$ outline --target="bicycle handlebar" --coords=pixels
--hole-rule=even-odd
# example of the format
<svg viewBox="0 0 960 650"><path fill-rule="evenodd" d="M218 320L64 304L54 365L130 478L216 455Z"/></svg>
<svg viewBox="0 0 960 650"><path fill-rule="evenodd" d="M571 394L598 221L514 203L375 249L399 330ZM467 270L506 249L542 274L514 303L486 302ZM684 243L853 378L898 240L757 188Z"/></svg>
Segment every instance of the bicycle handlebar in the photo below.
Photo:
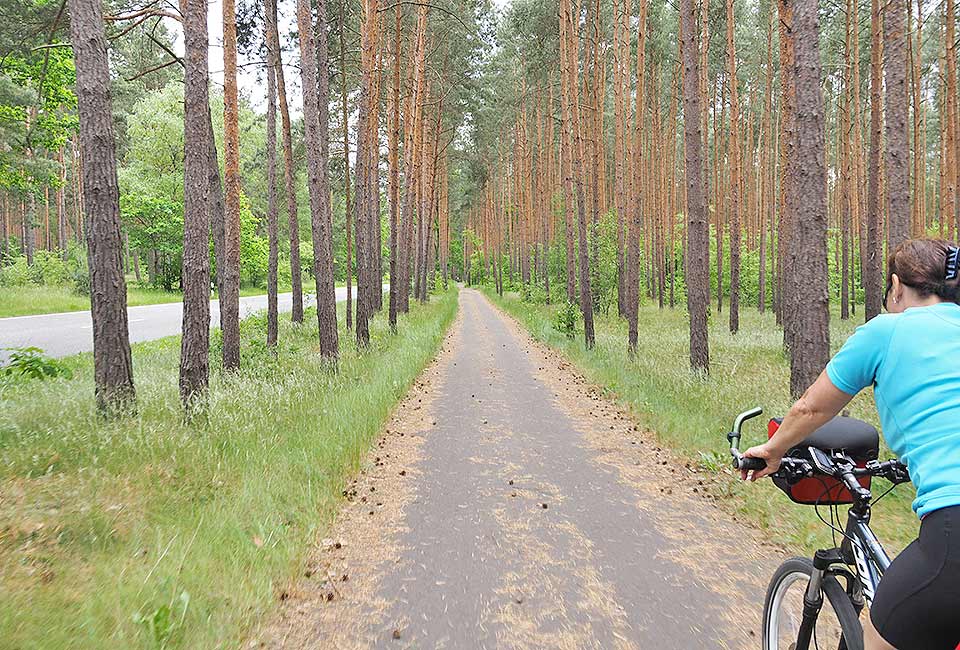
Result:
<svg viewBox="0 0 960 650"><path fill-rule="evenodd" d="M814 447L808 447L809 459L791 456L782 458L780 467L774 475L794 480L819 474L831 476L843 482L848 489L864 498L869 498L869 491L862 487L855 478L864 476L875 476L882 477L895 484L910 482L908 470L899 460L879 461L870 461L863 467L857 467L855 462L848 456L839 452L831 454ZM731 444L730 450L735 470L757 471L764 469L767 465L763 459L743 456L739 449L743 423L762 414L762 408L755 408L737 415L733 429L727 436Z"/></svg>
<svg viewBox="0 0 960 650"><path fill-rule="evenodd" d="M737 469L750 471L751 470L758 471L766 468L767 464L763 458L746 457L741 455L739 459L735 461L735 468Z"/></svg>

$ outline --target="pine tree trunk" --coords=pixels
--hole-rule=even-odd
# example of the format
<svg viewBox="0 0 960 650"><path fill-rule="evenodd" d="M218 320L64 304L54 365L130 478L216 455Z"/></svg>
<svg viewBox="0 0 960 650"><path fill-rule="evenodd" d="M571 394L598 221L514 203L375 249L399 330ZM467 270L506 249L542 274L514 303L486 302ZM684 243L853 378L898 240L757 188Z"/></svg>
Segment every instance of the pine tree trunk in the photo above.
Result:
<svg viewBox="0 0 960 650"><path fill-rule="evenodd" d="M793 32L796 61L796 158L789 172L795 173L795 193L804 200L797 202L792 224L793 230L791 255L803 261L793 269L791 282L796 304L804 307L792 315L796 328L791 347L791 394L798 398L816 379L829 359L829 306L827 257L827 214L824 111L821 90L821 70L817 0L789 0L793 5Z"/></svg>
<svg viewBox="0 0 960 650"><path fill-rule="evenodd" d="M356 332L358 344L365 347L369 342L369 321L376 308L371 286L380 279L376 277L376 267L373 259L375 242L372 231L373 222L379 220L379 208L373 209L374 202L379 207L377 175L378 145L376 135L377 131L374 104L377 100L374 74L377 55L377 0L365 0L364 5L364 15L361 30L361 89L359 113L356 177L356 195L357 273L358 279L356 323Z"/></svg>
<svg viewBox="0 0 960 650"><path fill-rule="evenodd" d="M780 165L781 197L780 226L778 236L778 265L779 315L784 331L784 344L787 351L792 347L797 322L793 317L799 307L796 301L797 295L793 288L793 271L796 264L793 249L794 225L797 209L797 193L796 188L798 175L796 168L797 144L796 117L796 85L794 3L790 0L778 0L780 30L780 54L782 91L781 104L781 138Z"/></svg>
<svg viewBox="0 0 960 650"><path fill-rule="evenodd" d="M628 120L630 73L629 23L630 15L630 0L623 0L622 7L614 0L614 68L615 143L614 160L614 203L617 214L617 267L618 289L618 314L625 317L628 313L626 293L627 275L625 266L626 248L627 179L628 153L626 142L628 135Z"/></svg>
<svg viewBox="0 0 960 650"><path fill-rule="evenodd" d="M772 226L774 217L775 192L774 187L776 159L773 146L774 134L772 119L773 93L773 41L775 10L772 4L767 7L768 14L766 59L765 66L765 82L764 111L762 123L764 143L763 160L759 170L762 184L760 215L760 247L758 307L760 313L765 313L768 293L767 286L768 271L766 225ZM769 244L773 244L772 237Z"/></svg>
<svg viewBox="0 0 960 650"><path fill-rule="evenodd" d="M561 79L561 120L563 124L561 136L561 163L563 178L566 258L566 274L567 302L577 303L576 284L574 217L575 197L573 187L573 141L567 124L571 117L570 101L567 92L567 60L571 55L568 51L567 22L566 13L561 13L560 23Z"/></svg>
<svg viewBox="0 0 960 650"><path fill-rule="evenodd" d="M210 235L214 245L215 281L218 298L224 294L223 283L224 274L222 270L226 267L225 256L225 235L224 222L225 212L224 195L218 160L218 156L212 122L212 117L208 102L204 120L205 137L204 145L207 149L207 182L208 218L210 229ZM223 310L219 311L221 330L223 329L224 319Z"/></svg>
<svg viewBox="0 0 960 650"><path fill-rule="evenodd" d="M66 208L65 197L66 177L66 168L64 161L63 149L62 146L58 153L58 162L60 166L60 185L56 193L57 236L57 244L63 258L66 259L68 246L66 224Z"/></svg>
<svg viewBox="0 0 960 650"><path fill-rule="evenodd" d="M943 145L943 163L941 167L941 191L940 232L943 237L945 223L949 224L950 238L955 237L955 225L954 216L957 212L956 195L958 184L958 175L956 155L957 151L957 74L956 51L956 19L955 0L946 0L946 9L944 39L944 52L946 75L941 114L941 138Z"/></svg>
<svg viewBox="0 0 960 650"><path fill-rule="evenodd" d="M871 70L870 93L871 135L869 158L869 174L867 196L867 239L865 247L861 245L861 253L866 259L863 282L865 293L865 320L869 320L880 313L882 296L881 269L883 255L882 246L882 219L880 204L880 156L883 124L881 116L881 68L882 52L880 6L880 0L871 0Z"/></svg>
<svg viewBox="0 0 960 650"><path fill-rule="evenodd" d="M275 350L278 338L278 218L276 128L276 70L278 66L280 53L272 45L271 32L278 27L272 22L276 16L276 0L265 0L265 15L267 54L267 109L266 122L267 134L266 139L268 170L267 178L268 202L267 223L269 252L268 265L267 291L268 303L267 345Z"/></svg>
<svg viewBox="0 0 960 650"><path fill-rule="evenodd" d="M907 114L909 107L909 98L906 81L907 62L905 44L905 6L903 0L887 0L883 10L884 35L883 39L885 103L885 195L888 218L888 250L892 252L901 242L910 238L909 156Z"/></svg>
<svg viewBox="0 0 960 650"><path fill-rule="evenodd" d="M705 373L709 371L709 353L707 323L707 312L709 300L709 229L704 198L701 121L695 118L701 115L699 84L699 56L696 25L696 8L692 0L680 0L680 30L682 43L684 116L689 118L684 120L685 161L688 232L687 261L687 306L690 324L690 363L693 370Z"/></svg>
<svg viewBox="0 0 960 650"><path fill-rule="evenodd" d="M350 195L350 171L349 120L347 91L345 31L347 18L345 4L341 13L340 34L340 61L342 118L344 170L345 219L346 243L346 328L351 331L353 324L353 276L352 253L352 227L351 223L352 213Z"/></svg>
<svg viewBox="0 0 960 650"><path fill-rule="evenodd" d="M314 258L313 266L315 279L320 353L324 358L334 360L338 355L338 338L332 252L332 230L328 184L328 85L326 0L319 0L315 3L317 26L315 33L309 0L297 0L297 19L301 57L301 73L304 109L304 124L308 178L307 185L310 205Z"/></svg>
<svg viewBox="0 0 960 650"><path fill-rule="evenodd" d="M36 206L36 198L34 194L30 192L28 205L30 207L22 213L23 234L22 239L23 249L25 253L28 266L33 266L36 244L35 224ZM84 211L86 211L85 203L84 205ZM85 173L85 168L82 169ZM81 148L83 146L81 141Z"/></svg>
<svg viewBox="0 0 960 650"><path fill-rule="evenodd" d="M400 70L402 27L402 6L398 3L395 7L395 16L392 79L388 109L389 113L388 136L390 225L389 248L390 252L389 269L390 277L389 300L389 323L392 331L396 332L400 286L397 274L401 272L398 258L400 241L399 200L399 159L398 146L400 126Z"/></svg>
<svg viewBox="0 0 960 650"><path fill-rule="evenodd" d="M573 163L578 215L579 248L580 305L584 323L584 334L585 346L588 350L593 348L595 340L593 318L593 305L588 254L588 248L586 202L584 186L584 163L582 154L584 150L581 132L582 123L579 105L579 87L577 69L577 38L569 0L562 0L561 6L567 21L567 35L569 40L567 62L567 91L569 95L568 105L571 115L566 128L573 132L570 137L573 142Z"/></svg>
<svg viewBox="0 0 960 650"><path fill-rule="evenodd" d="M223 18L224 86L224 180L225 196L224 223L224 247L223 266L220 272L222 279L222 292L219 296L223 344L223 366L225 370L237 370L240 366L240 334L239 330L240 204L239 143L239 104L237 82L237 39L235 5L234 0L222 0Z"/></svg>
<svg viewBox="0 0 960 650"><path fill-rule="evenodd" d="M2 199L3 199L2 208L2 215L0 215L0 264L6 264L9 254L9 240L10 236L9 223L9 203L8 195L4 193Z"/></svg>
<svg viewBox="0 0 960 650"><path fill-rule="evenodd" d="M184 241L182 279L184 291L180 370L180 397L189 412L205 393L209 382L210 280L209 249L210 220L208 215L209 173L209 133L207 4L202 0L182 0L181 11L184 17L185 68L184 77Z"/></svg>
<svg viewBox="0 0 960 650"><path fill-rule="evenodd" d="M284 184L287 211L288 235L290 243L290 257L292 302L291 319L293 323L303 323L302 271L301 266L299 240L299 226L291 127L291 123L287 99L284 73L282 63L282 51L280 47L277 23L277 6L274 0L269 7L272 15L267 25L267 33L268 47L277 53L274 64L277 86L277 97L281 120L282 147L284 160Z"/></svg>
<svg viewBox="0 0 960 650"><path fill-rule="evenodd" d="M84 209L86 214L88 262L91 279L91 311L93 330L95 392L98 409L105 413L114 413L135 407L135 393L128 328L126 285L122 269L119 206L119 194L111 103L108 49L100 0L69 0L70 30L76 70L80 141L86 163L83 169L85 186Z"/></svg>
<svg viewBox="0 0 960 650"><path fill-rule="evenodd" d="M633 142L633 169L630 187L630 225L627 235L627 257L626 261L627 279L626 295L628 324L628 354L636 354L638 337L640 254L640 238L642 226L643 191L645 158L643 154L643 140L645 107L646 103L645 91L647 19L648 0L640 0L637 39L637 72Z"/></svg>
<svg viewBox="0 0 960 650"><path fill-rule="evenodd" d="M740 122L734 26L734 0L726 0L727 43L728 65L728 80L730 104L730 125L729 132L730 172L729 176L730 190L729 198L730 282L729 326L731 334L739 330L739 300L741 223L740 152Z"/></svg>

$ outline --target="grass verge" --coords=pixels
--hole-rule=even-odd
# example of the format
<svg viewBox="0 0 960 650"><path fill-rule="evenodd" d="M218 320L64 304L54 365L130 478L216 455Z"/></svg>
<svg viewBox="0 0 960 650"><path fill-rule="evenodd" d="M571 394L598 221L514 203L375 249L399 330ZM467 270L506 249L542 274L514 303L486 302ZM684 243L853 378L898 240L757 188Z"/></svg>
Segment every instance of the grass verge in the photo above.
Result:
<svg viewBox="0 0 960 650"><path fill-rule="evenodd" d="M660 441L717 477L711 490L725 506L770 532L771 540L805 553L831 542L831 533L811 507L794 504L769 481L747 485L736 479L728 468L726 433L738 412L761 405L769 417L783 415L789 407L789 363L782 350L782 333L771 314L760 315L753 309L742 310L740 334L729 334L726 315L711 314L710 326L711 373L703 380L689 371L689 337L685 311L642 305L638 317L639 347L635 360L626 356L627 324L614 315L599 315L595 321L596 347L590 352L583 347L582 324L573 340L555 328L557 307L523 302L516 293L500 297L489 287L483 291L496 304L521 322L536 339L559 351L591 380L628 409L644 427L654 432ZM901 486L874 507L873 527L890 551L897 551L914 539L919 525L909 506L914 494L911 485ZM872 393L866 390L849 405L850 414L879 426ZM836 317L831 319L831 343L836 350L860 321L841 321ZM766 437L765 418L747 424L743 445L756 444ZM886 481L874 479L874 493L879 495L890 485ZM821 507L820 512L829 519L829 510ZM846 511L841 509L842 527Z"/></svg>
<svg viewBox="0 0 960 650"><path fill-rule="evenodd" d="M275 605L277 592L297 570L312 542L334 513L346 479L357 471L364 453L395 404L434 355L458 308L455 290L411 310L394 336L381 315L372 322L370 348L359 352L348 332L341 331L341 357L335 373L317 355L315 315L299 328L281 318L279 355L275 360L262 343L266 318L255 315L242 323L243 369L235 375L213 374L206 418L184 424L177 395L178 336L134 346L139 415L112 423L99 420L94 409L90 354L66 358L75 378L0 384L0 594L0 647L21 649L98 648L238 648L246 630Z"/></svg>

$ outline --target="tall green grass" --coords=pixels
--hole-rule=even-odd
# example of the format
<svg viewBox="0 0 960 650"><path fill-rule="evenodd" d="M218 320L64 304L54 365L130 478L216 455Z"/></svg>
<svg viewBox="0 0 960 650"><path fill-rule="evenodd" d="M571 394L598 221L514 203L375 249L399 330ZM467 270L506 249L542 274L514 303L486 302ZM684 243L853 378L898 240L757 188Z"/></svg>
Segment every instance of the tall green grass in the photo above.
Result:
<svg viewBox="0 0 960 650"><path fill-rule="evenodd" d="M102 421L94 410L90 355L68 358L74 379L0 383L0 648L36 649L83 648L234 648L258 618L276 604L278 588L294 575L318 530L328 524L346 480L355 470L394 405L433 356L456 312L457 294L451 290L424 306L414 306L394 336L380 315L373 322L369 349L358 352L349 333L341 331L341 357L335 373L317 355L315 315L308 313L307 324L297 328L282 318L279 354L275 360L263 346L265 319L255 316L243 322L243 369L235 375L213 374L207 416L185 424L177 395L178 337L134 346L134 363L138 394L138 416L114 422Z"/></svg>
<svg viewBox="0 0 960 650"><path fill-rule="evenodd" d="M597 316L595 348L590 352L584 348L581 322L574 338L569 338L555 327L557 307L525 302L515 293L500 297L487 287L484 293L511 315L517 318L535 338L560 351L593 382L605 388L665 444L720 478L714 490L728 506L768 531L772 540L806 552L830 542L830 531L817 517L812 507L795 505L769 481L746 485L735 479L728 468L728 445L725 436L738 412L762 405L767 417L782 416L789 407L789 364L782 347L782 333L771 314L760 315L755 309L743 309L739 334L729 334L726 313L711 314L709 335L711 364L709 377L704 380L689 371L689 334L685 311L641 305L638 321L639 336L638 355L632 360L626 355L627 331L625 322L613 314ZM874 510L874 528L891 550L899 550L915 537L919 525L909 506L915 492L905 484L878 503ZM850 414L879 426L872 394L867 390L850 403ZM862 317L844 322L835 315L831 320L831 342L835 351L851 333ZM765 417L746 424L744 445L757 444L766 438ZM890 485L881 480L874 480L874 494L879 494Z"/></svg>

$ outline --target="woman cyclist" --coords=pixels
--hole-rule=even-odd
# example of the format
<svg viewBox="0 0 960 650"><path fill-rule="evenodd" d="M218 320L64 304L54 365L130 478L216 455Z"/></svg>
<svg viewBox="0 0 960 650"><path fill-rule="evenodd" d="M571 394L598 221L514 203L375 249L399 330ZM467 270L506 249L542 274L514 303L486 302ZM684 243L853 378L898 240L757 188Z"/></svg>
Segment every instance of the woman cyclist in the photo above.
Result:
<svg viewBox="0 0 960 650"><path fill-rule="evenodd" d="M889 447L908 468L918 494L912 506L921 520L919 537L896 558L882 578L865 627L864 636L866 650L954 650L960 641L960 272L957 247L943 241L922 239L902 242L889 258L884 306L889 313L878 316L858 328L787 415L770 441L745 451L745 456L765 459L767 467L748 476L752 481L777 471L785 453L838 414L859 391L872 385L884 435Z"/></svg>

